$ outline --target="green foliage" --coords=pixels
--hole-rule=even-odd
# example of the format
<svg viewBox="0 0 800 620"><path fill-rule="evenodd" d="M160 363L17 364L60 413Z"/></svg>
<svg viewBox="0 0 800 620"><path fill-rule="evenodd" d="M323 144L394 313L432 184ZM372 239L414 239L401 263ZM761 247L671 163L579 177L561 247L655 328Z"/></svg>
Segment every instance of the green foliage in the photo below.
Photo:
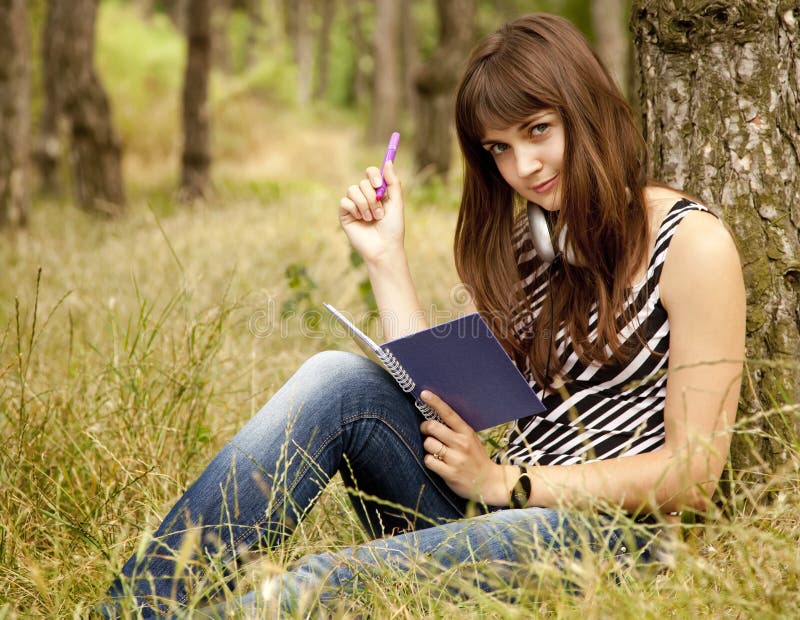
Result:
<svg viewBox="0 0 800 620"><path fill-rule="evenodd" d="M358 283L358 288L359 296L371 314L377 313L378 309L377 302L374 295L369 278L365 275ZM351 266L355 269L360 269L364 263L363 259L359 253L352 248L349 257Z"/></svg>
<svg viewBox="0 0 800 620"><path fill-rule="evenodd" d="M305 326L313 331L319 327L320 315L317 305L312 298L312 292L318 288L317 284L308 273L307 267L301 263L290 263L284 271L289 289L292 293L290 297L284 301L281 307L281 318L285 320L293 317L299 314Z"/></svg>
<svg viewBox="0 0 800 620"><path fill-rule="evenodd" d="M183 36L175 30L171 21L164 14L156 13L148 20L144 20L134 6L117 1L105 1L98 10L96 63L111 100L115 124L122 138L125 149L144 157L163 158L174 148L177 135L180 93L183 78L186 44Z"/></svg>

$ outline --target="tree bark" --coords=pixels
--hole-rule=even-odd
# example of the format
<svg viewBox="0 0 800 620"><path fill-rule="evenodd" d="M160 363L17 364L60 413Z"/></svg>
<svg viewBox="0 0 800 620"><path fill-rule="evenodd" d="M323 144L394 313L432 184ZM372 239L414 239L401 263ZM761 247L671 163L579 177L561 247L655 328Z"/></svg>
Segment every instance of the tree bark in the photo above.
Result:
<svg viewBox="0 0 800 620"><path fill-rule="evenodd" d="M717 208L738 239L748 295L747 344L747 374L739 413L756 432L736 434L732 451L733 468L756 466L761 469L775 468L789 458L786 438L798 437L797 406L800 401L800 367L797 362L800 340L800 110L798 98L800 91L800 6L796 0L689 0L679 3L668 0L635 0L631 22L634 31L643 126L651 147L653 175L697 195L707 204ZM787 413L780 406L795 407Z"/></svg>
<svg viewBox="0 0 800 620"><path fill-rule="evenodd" d="M187 14L188 57L185 71L183 93L183 147L181 184L178 198L185 203L206 198L210 189L210 166L208 88L212 54L211 14L213 0L191 0Z"/></svg>
<svg viewBox="0 0 800 620"><path fill-rule="evenodd" d="M419 68L415 80L419 100L415 150L416 168L428 174L446 176L451 166L453 123L453 101L454 91L473 41L474 32L475 0L437 0L437 11L439 27L439 37L438 46L427 63Z"/></svg>
<svg viewBox="0 0 800 620"><path fill-rule="evenodd" d="M400 55L401 51L400 30L400 16L401 4L395 0L377 0L375 4L375 23L373 89L373 96L368 140L373 143L384 143L392 132L397 128L402 94L402 85L400 81Z"/></svg>
<svg viewBox="0 0 800 620"><path fill-rule="evenodd" d="M592 28L595 36L595 49L623 92L627 94L629 81L628 76L629 40L625 22L625 2L621 0L592 0L591 7Z"/></svg>
<svg viewBox="0 0 800 620"><path fill-rule="evenodd" d="M69 122L75 193L78 205L88 210L108 215L118 215L123 209L125 202L121 168L121 153L120 142L113 126L108 99L94 67L95 38L94 33L98 0L51 0L51 9L63 33L65 44L61 50L61 77L63 88L63 111Z"/></svg>
<svg viewBox="0 0 800 620"><path fill-rule="evenodd" d="M30 120L30 90L29 43L26 0L0 0L0 226L22 226L26 223L29 195L26 170L29 152L28 136Z"/></svg>

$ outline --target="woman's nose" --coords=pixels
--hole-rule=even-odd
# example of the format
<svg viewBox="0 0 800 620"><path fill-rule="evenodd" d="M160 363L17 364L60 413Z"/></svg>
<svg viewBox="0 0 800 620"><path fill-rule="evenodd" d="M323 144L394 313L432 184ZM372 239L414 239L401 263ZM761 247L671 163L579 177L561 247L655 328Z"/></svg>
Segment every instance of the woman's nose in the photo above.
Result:
<svg viewBox="0 0 800 620"><path fill-rule="evenodd" d="M518 175L521 177L526 177L539 171L542 167L542 163L537 152L532 149L523 149L520 150L516 159L517 169Z"/></svg>

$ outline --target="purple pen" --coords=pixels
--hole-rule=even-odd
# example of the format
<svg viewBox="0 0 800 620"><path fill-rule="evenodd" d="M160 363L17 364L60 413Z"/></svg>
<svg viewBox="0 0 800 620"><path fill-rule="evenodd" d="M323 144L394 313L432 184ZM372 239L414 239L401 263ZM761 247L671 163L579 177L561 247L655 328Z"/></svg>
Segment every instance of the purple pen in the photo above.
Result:
<svg viewBox="0 0 800 620"><path fill-rule="evenodd" d="M382 200L387 188L385 180L383 176L385 166L387 161L395 162L394 161L400 138L400 134L397 132L393 132L390 137L380 172L382 181L381 186L376 189L376 196L377 200Z"/></svg>

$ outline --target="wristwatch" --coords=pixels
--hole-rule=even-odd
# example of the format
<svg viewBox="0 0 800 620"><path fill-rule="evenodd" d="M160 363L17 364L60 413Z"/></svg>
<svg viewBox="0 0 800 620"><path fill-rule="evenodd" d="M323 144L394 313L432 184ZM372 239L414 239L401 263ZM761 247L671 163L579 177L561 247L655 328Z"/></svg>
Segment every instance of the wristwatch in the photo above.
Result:
<svg viewBox="0 0 800 620"><path fill-rule="evenodd" d="M522 472L511 491L510 496L510 506L516 509L526 507L530 499L532 491L532 482L526 466L519 465Z"/></svg>

